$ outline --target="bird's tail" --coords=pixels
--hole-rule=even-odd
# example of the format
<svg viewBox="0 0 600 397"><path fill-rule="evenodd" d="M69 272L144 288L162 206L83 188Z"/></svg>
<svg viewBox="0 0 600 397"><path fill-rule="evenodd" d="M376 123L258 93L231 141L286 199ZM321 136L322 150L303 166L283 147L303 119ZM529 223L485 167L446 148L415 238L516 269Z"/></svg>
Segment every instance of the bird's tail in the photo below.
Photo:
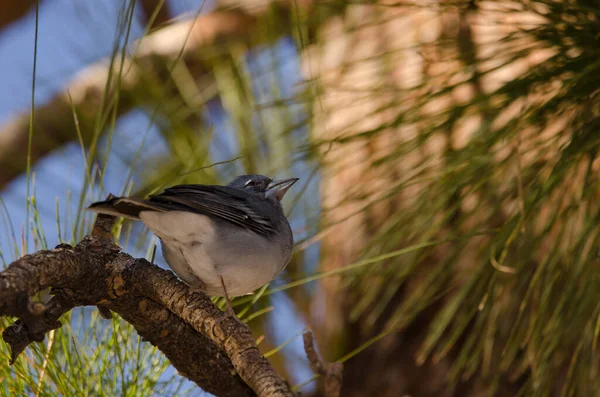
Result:
<svg viewBox="0 0 600 397"><path fill-rule="evenodd" d="M159 211L161 210L145 200L128 197L115 197L107 200L93 203L86 209L90 211L102 214L124 217L130 219L139 220L139 214L143 211Z"/></svg>

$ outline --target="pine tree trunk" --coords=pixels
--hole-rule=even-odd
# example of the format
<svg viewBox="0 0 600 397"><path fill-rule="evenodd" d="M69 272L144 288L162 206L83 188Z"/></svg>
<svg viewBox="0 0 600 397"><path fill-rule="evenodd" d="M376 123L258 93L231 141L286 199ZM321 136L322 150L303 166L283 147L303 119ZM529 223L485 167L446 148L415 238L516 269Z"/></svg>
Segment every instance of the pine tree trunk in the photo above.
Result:
<svg viewBox="0 0 600 397"><path fill-rule="evenodd" d="M473 65L479 50L477 33L505 35L515 28L492 25L473 31L472 24L474 17L485 23L485 17L470 9L437 11L433 8L383 7L357 5L348 7L344 15L332 18L318 31L319 43L303 53L304 69L307 77L319 81L321 94L314 106L315 125L313 141L335 141L322 145L323 175L321 192L324 224L330 226L322 241L321 271L328 271L346 266L358 260L389 218L400 211L414 210L421 184L401 189L388 197L380 197L425 163L430 161L442 168L446 154L470 138L472 129L488 117L484 110L467 122L453 124L433 136L416 150L408 150L394 161L379 161L393 155L419 135L422 124L398 120L398 114L409 114L408 109L415 108L424 116L445 110L454 102L465 102L481 91L518 72L518 65L501 68L501 73L483 80L475 72L470 84L441 97L426 106L419 106L418 101L431 90L439 90L453 73L460 76L462 69ZM380 340L345 364L342 396L472 396L485 395L486 385L465 383L452 390L443 383L451 364L451 358L418 362L418 352L438 305L433 305L420 313L407 327ZM407 296L416 290L428 267L441 261L450 253L443 247L430 250L420 264L421 270L402 283L387 280L376 272L361 276L359 284L348 284L348 277L330 277L323 280L321 294L315 305L325 304L322 317L315 317L313 326L327 359L336 359L384 331L388 319ZM374 290L381 292L374 301L379 301L391 288L392 292L387 305L374 322L368 314L375 306L362 311L358 317L353 316L354 309L362 303L362 298ZM403 242L390 241L383 244L388 252L402 247ZM489 219L497 226L504 221L499 213ZM516 389L511 386L496 395L514 395ZM454 226L451 216L444 227L450 231ZM496 49L488 42L486 49L488 54ZM476 265L465 258L466 267ZM395 282L401 286L394 291Z"/></svg>

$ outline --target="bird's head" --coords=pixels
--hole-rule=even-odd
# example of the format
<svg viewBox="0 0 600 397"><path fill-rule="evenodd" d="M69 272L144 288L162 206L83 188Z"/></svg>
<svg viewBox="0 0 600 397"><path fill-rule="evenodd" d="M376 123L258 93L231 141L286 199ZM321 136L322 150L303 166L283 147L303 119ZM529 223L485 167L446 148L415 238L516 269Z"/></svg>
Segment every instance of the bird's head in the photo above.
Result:
<svg viewBox="0 0 600 397"><path fill-rule="evenodd" d="M243 175L235 178L235 179L227 185L233 187L257 194L258 194L266 198L272 198L281 201L287 191L299 178L293 178L278 180L274 180L262 175Z"/></svg>

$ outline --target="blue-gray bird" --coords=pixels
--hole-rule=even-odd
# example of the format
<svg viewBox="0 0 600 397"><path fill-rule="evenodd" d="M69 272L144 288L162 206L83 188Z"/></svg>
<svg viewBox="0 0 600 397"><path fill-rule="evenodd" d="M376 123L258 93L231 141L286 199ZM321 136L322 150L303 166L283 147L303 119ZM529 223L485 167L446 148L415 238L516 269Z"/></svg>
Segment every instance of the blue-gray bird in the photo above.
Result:
<svg viewBox="0 0 600 397"><path fill-rule="evenodd" d="M130 197L119 197L91 204L89 211L140 220L160 239L164 257L170 268L190 287L204 291L209 295L226 296L229 314L234 314L228 297L245 295L270 282L290 261L293 244L292 232L280 202L287 191L299 178L294 178L274 181L264 175L244 175L236 178L226 186L190 184L170 187L160 194L151 196L147 200Z"/></svg>

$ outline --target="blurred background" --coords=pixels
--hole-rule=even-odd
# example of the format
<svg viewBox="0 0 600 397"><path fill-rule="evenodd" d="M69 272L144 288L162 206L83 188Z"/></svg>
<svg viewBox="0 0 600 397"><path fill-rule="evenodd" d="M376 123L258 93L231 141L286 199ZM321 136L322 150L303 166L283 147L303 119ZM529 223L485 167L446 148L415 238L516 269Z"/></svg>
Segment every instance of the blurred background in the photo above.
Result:
<svg viewBox="0 0 600 397"><path fill-rule="evenodd" d="M0 257L3 267L24 254L65 242L74 244L90 231L93 217L82 209L110 193L143 196L177 183L226 183L235 175L250 173L301 178L283 201L296 237L295 256L286 270L266 288L234 302L275 368L306 396L320 396L324 392L305 359L301 331L311 327L324 358L345 363L342 396L593 396L600 390L597 343L600 332L599 220L600 4L585 0L457 1L165 0L25 0L0 2ZM77 309L42 343L28 348L14 366L0 365L0 395L75 395L172 396L203 394L195 385L177 374L158 350L143 342L125 321L99 319L96 309ZM114 233L120 245L134 256L150 258L157 239L140 225L121 221ZM8 347L0 342L0 361L8 362ZM159 249L155 263L166 266Z"/></svg>

